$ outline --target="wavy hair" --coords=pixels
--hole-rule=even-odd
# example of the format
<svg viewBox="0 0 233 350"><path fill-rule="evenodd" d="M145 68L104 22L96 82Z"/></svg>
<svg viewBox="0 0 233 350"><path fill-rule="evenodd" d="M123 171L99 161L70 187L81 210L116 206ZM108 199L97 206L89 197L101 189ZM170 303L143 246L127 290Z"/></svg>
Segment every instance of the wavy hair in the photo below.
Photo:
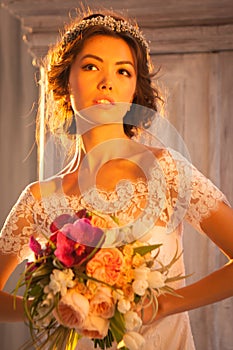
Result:
<svg viewBox="0 0 233 350"><path fill-rule="evenodd" d="M88 13L88 17L76 18L65 30L60 39L49 51L43 63L47 79L46 86L46 107L45 120L46 130L54 134L66 133L71 134L75 134L73 111L71 105L69 97L69 78L71 66L77 56L81 51L87 39L96 35L104 35L123 39L129 46L132 50L135 61L137 75L136 90L133 104L147 107L151 111L157 111L157 107L158 103L163 102L158 90L153 86L152 79L155 75L152 71L153 69L149 55L145 47L138 39L126 32L116 32L103 25L88 26L72 40L64 44L63 35L69 30L71 30L84 19L90 19L94 17L109 15L116 20L121 20L126 21L131 25L136 26L135 22L112 13L101 11L101 13ZM127 136L131 138L135 134L135 130L140 126L147 127L149 126L153 117L154 113L143 113L135 117L132 124L132 114L127 113L124 118L124 131ZM39 126L40 120L37 121Z"/></svg>

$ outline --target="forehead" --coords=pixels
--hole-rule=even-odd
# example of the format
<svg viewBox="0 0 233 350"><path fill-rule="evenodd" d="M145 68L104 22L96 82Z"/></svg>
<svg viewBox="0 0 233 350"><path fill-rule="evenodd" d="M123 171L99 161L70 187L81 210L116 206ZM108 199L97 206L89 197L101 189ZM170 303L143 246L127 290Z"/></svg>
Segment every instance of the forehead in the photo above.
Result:
<svg viewBox="0 0 233 350"><path fill-rule="evenodd" d="M132 48L129 45L125 40L119 37L116 37L108 35L95 35L91 37L86 39L84 43L83 47L80 53L80 55L84 55L90 53L98 54L100 56L105 56L105 55L109 58L113 57L112 58L117 60L118 58L122 60L123 59L132 60L133 63L134 61L134 56Z"/></svg>

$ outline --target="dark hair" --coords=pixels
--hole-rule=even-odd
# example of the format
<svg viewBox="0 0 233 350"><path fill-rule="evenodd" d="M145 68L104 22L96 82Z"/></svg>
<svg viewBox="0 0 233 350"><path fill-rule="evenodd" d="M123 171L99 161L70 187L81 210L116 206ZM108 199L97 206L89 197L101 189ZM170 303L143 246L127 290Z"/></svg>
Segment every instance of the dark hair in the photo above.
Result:
<svg viewBox="0 0 233 350"><path fill-rule="evenodd" d="M153 111L157 111L157 102L162 100L157 89L152 85L152 67L148 53L145 46L135 37L126 32L116 32L103 25L89 26L67 43L64 43L63 36L60 41L50 49L44 63L45 68L45 72L47 76L47 92L46 103L47 107L46 118L46 125L48 130L53 133L61 132L62 129L69 133L72 128L73 116L73 111L70 103L68 82L69 80L70 68L76 57L81 51L86 40L95 35L104 35L122 38L131 48L135 59L137 76L136 92L134 97L133 104L144 106ZM125 134L129 137L134 136L135 127L146 126L150 124L153 113L145 113L139 116L132 122L132 112L129 119L128 112L124 118L124 128ZM90 19L99 16L103 17L107 14L101 13L96 13L72 22L70 26L65 29L65 33L69 30L74 29L77 24L84 19ZM126 20L122 17L111 13L110 16L117 20ZM135 26L134 22L127 19L127 22Z"/></svg>

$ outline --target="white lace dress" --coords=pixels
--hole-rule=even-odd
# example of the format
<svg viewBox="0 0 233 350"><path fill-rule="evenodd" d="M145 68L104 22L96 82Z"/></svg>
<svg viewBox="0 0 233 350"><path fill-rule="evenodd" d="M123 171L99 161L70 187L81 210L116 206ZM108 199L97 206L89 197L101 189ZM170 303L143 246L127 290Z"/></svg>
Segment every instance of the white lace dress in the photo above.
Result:
<svg viewBox="0 0 233 350"><path fill-rule="evenodd" d="M225 197L214 185L186 160L176 152L168 151L149 168L147 182L139 180L135 184L126 179L119 182L114 192L99 191L94 187L79 196L66 196L58 187L51 193L43 196L42 200L36 200L32 194L29 186L25 189L10 213L1 232L0 241L0 251L4 254L16 254L20 262L31 257L28 245L29 238L32 234L43 241L43 233L48 235L50 223L59 215L63 213L68 213L72 214L85 207L109 214L115 214L121 222L136 223L140 222L149 228L150 242L163 243L160 255L161 260L165 263L171 260L175 253L177 241L180 251L182 250L183 220L187 220L201 232L200 223L202 219L208 217L212 211L217 210L220 201L226 201ZM141 332L147 340L143 349L150 350L195 350L187 312L167 317L148 326L143 326ZM93 350L93 342L84 338L79 341L77 350ZM172 267L171 274L185 273L182 257ZM175 282L173 287L178 288L184 285L184 280Z"/></svg>

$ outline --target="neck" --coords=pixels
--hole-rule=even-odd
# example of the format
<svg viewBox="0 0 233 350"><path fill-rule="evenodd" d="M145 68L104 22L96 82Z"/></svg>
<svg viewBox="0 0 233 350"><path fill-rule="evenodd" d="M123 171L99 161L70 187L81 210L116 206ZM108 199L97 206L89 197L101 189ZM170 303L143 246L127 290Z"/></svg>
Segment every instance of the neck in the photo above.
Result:
<svg viewBox="0 0 233 350"><path fill-rule="evenodd" d="M114 149L111 148L111 140L120 139L124 139L128 140L129 139L124 132L123 125L121 124L106 124L102 125L96 126L86 132L82 135L82 139L85 153L89 153L94 147L96 147L101 144L105 143L106 145L105 153L110 155L111 156L113 152L114 154ZM109 147L106 146L108 145Z"/></svg>
<svg viewBox="0 0 233 350"><path fill-rule="evenodd" d="M90 172L95 172L104 164L114 159L122 157L129 156L130 152L130 139L125 135L124 130L122 124L106 124L102 125L96 126L83 134L82 139L84 153L82 158L83 160L83 166Z"/></svg>

